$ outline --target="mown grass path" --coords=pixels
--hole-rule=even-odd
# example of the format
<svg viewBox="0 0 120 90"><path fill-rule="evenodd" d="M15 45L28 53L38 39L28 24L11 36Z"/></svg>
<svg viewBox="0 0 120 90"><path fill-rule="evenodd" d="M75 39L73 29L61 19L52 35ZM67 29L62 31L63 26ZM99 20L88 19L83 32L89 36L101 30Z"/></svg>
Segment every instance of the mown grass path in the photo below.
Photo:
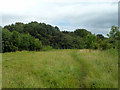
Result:
<svg viewBox="0 0 120 90"><path fill-rule="evenodd" d="M118 67L117 52L114 50L110 51L106 51L80 50L51 50L53 51L37 52L30 52L26 51L9 53L4 53L2 57L3 57L2 77L3 81L2 82L3 88L98 88L102 87L103 88L116 88L118 85L118 76L117 69L118 71L117 65Z"/></svg>
<svg viewBox="0 0 120 90"><path fill-rule="evenodd" d="M81 86L82 88L86 88L86 86L84 82L84 81L86 74L85 68L83 64L82 63L81 61L80 63L79 57L77 55L77 51L73 51L71 54L71 57L77 62L75 63L79 63L81 70L81 77L80 82L81 80Z"/></svg>

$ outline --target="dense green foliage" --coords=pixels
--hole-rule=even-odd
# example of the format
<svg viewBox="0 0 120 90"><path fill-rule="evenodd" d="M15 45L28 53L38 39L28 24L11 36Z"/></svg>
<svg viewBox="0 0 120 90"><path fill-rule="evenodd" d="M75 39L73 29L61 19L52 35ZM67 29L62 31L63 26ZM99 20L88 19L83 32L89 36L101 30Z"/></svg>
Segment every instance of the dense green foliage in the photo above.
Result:
<svg viewBox="0 0 120 90"><path fill-rule="evenodd" d="M2 46L3 52L17 51L17 50L21 51L22 50L40 50L42 48L42 44L41 41L38 41L40 40L33 37L29 34L21 34L16 31L10 32L9 30L5 29L3 29L2 34Z"/></svg>
<svg viewBox="0 0 120 90"><path fill-rule="evenodd" d="M109 38L106 38L101 34L94 35L90 32L85 29L77 29L73 32L67 31L60 31L60 29L56 26L54 27L48 24L35 22L31 22L27 24L21 23L22 22L17 22L17 23L5 26L2 30L2 48L3 52L19 51L24 50L31 50L29 51L40 50L49 48L60 49L99 49L104 50L110 48L117 48L118 44L119 36L120 38L118 27L114 26L113 25L110 32L108 35Z"/></svg>

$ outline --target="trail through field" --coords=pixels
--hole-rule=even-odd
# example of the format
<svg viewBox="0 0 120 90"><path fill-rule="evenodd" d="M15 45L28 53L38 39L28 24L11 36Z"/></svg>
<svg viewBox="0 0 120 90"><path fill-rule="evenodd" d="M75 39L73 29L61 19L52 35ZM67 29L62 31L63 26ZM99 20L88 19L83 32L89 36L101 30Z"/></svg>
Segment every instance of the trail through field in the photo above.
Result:
<svg viewBox="0 0 120 90"><path fill-rule="evenodd" d="M85 67L82 63L82 61L81 63L77 55L77 51L73 51L71 54L71 56L74 60L75 61L77 62L75 63L79 63L81 70L81 86L82 88L86 88L86 85L84 83L85 75L86 77ZM79 50L82 52L84 50Z"/></svg>
<svg viewBox="0 0 120 90"><path fill-rule="evenodd" d="M117 69L118 71L117 64L117 55L115 50L114 53L110 51L103 51L105 52L90 50L51 50L53 51L37 52L31 52L27 51L8 53L4 53L3 56L3 61L2 66L3 64L2 71L2 82L3 88L101 88L99 87L106 88L116 88L118 85L118 81L117 74L118 76Z"/></svg>

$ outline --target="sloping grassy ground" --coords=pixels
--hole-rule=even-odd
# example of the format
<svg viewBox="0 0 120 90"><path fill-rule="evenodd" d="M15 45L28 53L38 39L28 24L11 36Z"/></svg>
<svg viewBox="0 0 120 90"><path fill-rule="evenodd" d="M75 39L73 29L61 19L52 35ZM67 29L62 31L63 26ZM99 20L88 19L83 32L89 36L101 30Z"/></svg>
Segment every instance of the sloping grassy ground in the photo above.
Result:
<svg viewBox="0 0 120 90"><path fill-rule="evenodd" d="M2 87L5 88L54 88L80 88L78 87L84 88L88 87L89 88L100 88L98 87L105 88L117 88L118 86L118 58L117 51L113 50L105 51L82 50L51 50L53 51L37 52L32 52L24 51L20 52L4 53L2 57L3 57L3 62L2 67L3 65L2 72Z"/></svg>

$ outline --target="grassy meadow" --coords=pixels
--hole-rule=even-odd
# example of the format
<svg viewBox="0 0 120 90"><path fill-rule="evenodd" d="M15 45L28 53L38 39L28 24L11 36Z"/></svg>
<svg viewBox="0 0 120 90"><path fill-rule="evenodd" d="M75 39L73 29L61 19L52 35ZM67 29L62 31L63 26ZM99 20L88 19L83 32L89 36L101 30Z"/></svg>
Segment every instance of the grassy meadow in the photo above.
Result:
<svg viewBox="0 0 120 90"><path fill-rule="evenodd" d="M2 54L0 52L0 90L2 87Z"/></svg>
<svg viewBox="0 0 120 90"><path fill-rule="evenodd" d="M38 52L32 51L31 52L27 51L4 53L2 55L2 87L5 88L117 88L118 86L118 58L117 51L113 49L105 51L93 50L89 50L85 49L81 50L76 49L72 50L67 49L65 50L60 50L42 51Z"/></svg>

